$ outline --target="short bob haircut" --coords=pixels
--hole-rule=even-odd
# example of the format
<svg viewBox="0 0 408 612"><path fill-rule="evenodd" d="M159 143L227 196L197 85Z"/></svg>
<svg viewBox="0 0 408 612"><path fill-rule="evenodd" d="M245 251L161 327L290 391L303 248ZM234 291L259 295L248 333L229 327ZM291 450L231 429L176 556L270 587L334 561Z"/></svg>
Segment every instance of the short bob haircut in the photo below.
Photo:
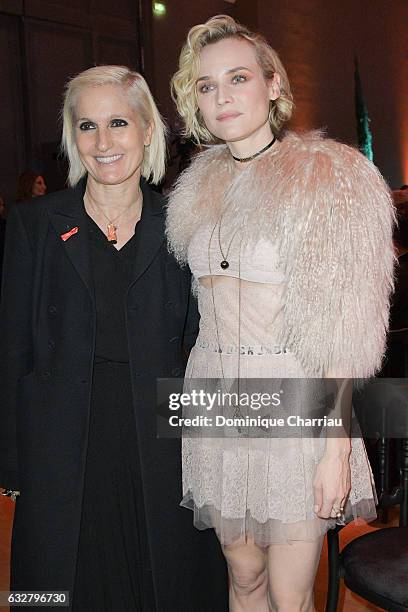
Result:
<svg viewBox="0 0 408 612"><path fill-rule="evenodd" d="M195 26L189 30L186 42L181 51L179 62L179 69L171 80L172 96L176 104L178 112L185 124L184 134L189 137L193 137L198 143L215 140L213 136L207 129L199 112L196 89L196 81L199 75L199 55L202 48L209 44L213 44L221 40L229 38L238 38L248 41L254 48L257 60L262 70L265 80L271 80L275 72L281 76L281 90L280 97L271 103L269 118L273 134L278 135L284 125L291 117L294 105L287 74L276 51L271 47L262 35L252 32L244 26L236 22L232 17L225 15L219 15L209 19L206 23Z"/></svg>
<svg viewBox="0 0 408 612"><path fill-rule="evenodd" d="M73 186L86 174L86 170L82 163L77 149L75 135L75 114L78 95L85 87L96 87L106 85L115 85L123 88L127 95L130 104L139 115L145 129L152 123L153 131L150 145L146 147L142 167L142 175L147 179L151 178L152 182L158 184L165 174L166 144L165 135L166 129L146 81L139 73L134 72L125 66L105 65L91 68L80 73L71 79L66 86L62 111L63 130L62 139L62 149L69 161L68 185Z"/></svg>

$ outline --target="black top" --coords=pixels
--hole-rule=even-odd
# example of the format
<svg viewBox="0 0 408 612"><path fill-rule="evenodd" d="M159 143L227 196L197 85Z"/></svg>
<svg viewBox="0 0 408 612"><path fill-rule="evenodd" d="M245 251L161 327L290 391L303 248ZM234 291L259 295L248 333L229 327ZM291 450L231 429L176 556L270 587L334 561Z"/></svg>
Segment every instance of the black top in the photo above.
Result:
<svg viewBox="0 0 408 612"><path fill-rule="evenodd" d="M107 240L106 236L90 216L87 215L91 247L91 255L97 317L95 355L95 362L110 361L124 363L129 363L129 354L126 329L125 302L126 294L131 280L133 267L136 255L136 232L126 244L119 250Z"/></svg>
<svg viewBox="0 0 408 612"><path fill-rule="evenodd" d="M75 188L42 196L35 205L28 201L11 208L8 218L0 328L0 485L24 491L13 528L12 587L16 590L36 589L73 590L82 504L89 421L93 396L95 370L104 370L107 363L93 369L94 330L96 322L91 246L83 200L87 177ZM173 377L184 368L180 344L187 334L192 344L197 330L194 304L188 320L187 312L190 290L189 269L181 270L166 248L164 229L164 199L141 180L143 195L142 216L136 231L137 250L131 284L127 292L126 311L130 363L111 368L128 372L131 379L145 513L157 607L161 611L191 612L228 610L226 565L214 530L199 531L195 529L189 512L180 507L180 441L157 439L156 398L156 377ZM64 241L60 237L77 227L78 231ZM115 494L105 480L106 494ZM82 608L86 612L100 609Z"/></svg>

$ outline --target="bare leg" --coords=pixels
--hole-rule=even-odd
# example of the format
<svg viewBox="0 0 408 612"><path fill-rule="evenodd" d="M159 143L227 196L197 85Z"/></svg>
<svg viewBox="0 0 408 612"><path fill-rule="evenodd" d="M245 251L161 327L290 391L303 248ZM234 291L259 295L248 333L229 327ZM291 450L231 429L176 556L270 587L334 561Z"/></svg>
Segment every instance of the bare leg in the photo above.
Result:
<svg viewBox="0 0 408 612"><path fill-rule="evenodd" d="M232 544L228 546L223 546L223 551L227 561L230 580L230 612L270 612L267 595L268 589L266 550L256 545L253 541L248 539L247 542L241 541Z"/></svg>
<svg viewBox="0 0 408 612"><path fill-rule="evenodd" d="M271 544L267 551L267 559L269 583L269 597L271 604L271 609L275 612L315 612L313 597L313 589L315 577L320 557L324 536L313 542L295 542L291 544Z"/></svg>

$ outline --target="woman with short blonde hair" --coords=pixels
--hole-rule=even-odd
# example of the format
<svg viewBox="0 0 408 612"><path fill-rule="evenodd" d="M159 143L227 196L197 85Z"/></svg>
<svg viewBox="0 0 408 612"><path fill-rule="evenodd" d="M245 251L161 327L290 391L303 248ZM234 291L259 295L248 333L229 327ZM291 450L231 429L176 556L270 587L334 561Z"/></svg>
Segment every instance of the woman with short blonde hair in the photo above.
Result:
<svg viewBox="0 0 408 612"><path fill-rule="evenodd" d="M156 439L156 379L183 375L185 353L195 340L197 323L195 304L190 297L191 273L181 269L168 251L165 238L164 198L145 180L150 177L156 184L164 174L164 126L144 78L123 66L97 66L79 74L68 83L65 96L63 144L70 162L69 188L37 199L35 208L27 201L13 207L8 218L0 322L0 485L17 504L13 527L11 589L68 592L70 610L77 612L143 612L214 610L227 598L225 566L214 534L204 546L178 502L179 441Z"/></svg>
<svg viewBox="0 0 408 612"><path fill-rule="evenodd" d="M148 86L142 75L126 67L113 65L114 66L97 66L84 71L68 81L65 91L62 113L63 127L62 146L69 162L68 184L74 187L86 171L81 161L76 144L75 133L75 116L76 102L81 91L85 88L112 85L122 88L130 104L138 114L142 121L145 128L152 123L154 128L150 145L145 151L141 173L144 178L149 179L155 184L159 183L165 174L166 142L165 135L166 129Z"/></svg>
<svg viewBox="0 0 408 612"><path fill-rule="evenodd" d="M282 403L279 415L292 418L285 428L258 426L245 398L218 408L231 424L225 440L210 432L183 440L183 505L194 511L194 524L200 529L214 528L223 548L230 575L230 612L313 611L313 584L325 531L359 516L369 520L375 516L375 499L371 472L359 431L350 428L350 378L371 376L379 369L383 355L394 260L392 241L393 209L387 187L377 169L355 149L322 137L321 133L283 134L283 127L292 114L293 102L287 75L277 54L262 37L222 14L192 28L181 52L179 68L172 81L173 95L186 132L202 144L222 143L207 147L180 177L169 200L167 227L171 248L181 263L188 263L195 279L201 318L199 334L188 363L186 389L204 378L207 391L275 391ZM333 414L340 418L308 430L308 421L295 432L290 426L297 417L326 416L327 397L334 397ZM276 417L276 410L264 408L261 416Z"/></svg>
<svg viewBox="0 0 408 612"><path fill-rule="evenodd" d="M199 59L201 50L207 45L229 38L236 38L248 41L252 46L265 80L271 79L276 72L280 75L280 97L270 103L269 121L272 132L278 134L286 122L291 118L294 105L293 99L287 74L277 53L267 42L261 34L252 32L246 27L238 23L228 16L212 18L204 24L197 25L190 30L185 44L182 49L179 60L179 69L172 78L171 85L173 98L176 104L178 112L184 121L184 132L186 136L195 138L197 142L209 142L214 141L215 136L208 130L199 111L196 87L196 81L199 71Z"/></svg>

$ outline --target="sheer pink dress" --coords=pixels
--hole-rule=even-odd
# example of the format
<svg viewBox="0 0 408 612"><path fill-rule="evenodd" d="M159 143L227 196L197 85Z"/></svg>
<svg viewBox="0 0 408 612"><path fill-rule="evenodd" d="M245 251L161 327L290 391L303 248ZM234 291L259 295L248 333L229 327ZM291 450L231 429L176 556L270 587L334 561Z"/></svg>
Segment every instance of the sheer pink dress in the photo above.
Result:
<svg viewBox="0 0 408 612"><path fill-rule="evenodd" d="M298 540L309 541L317 538L335 525L335 520L319 519L314 513L313 482L316 466L325 450L325 435L318 437L279 438L203 437L183 439L183 498L180 504L193 510L195 526L200 529L214 528L223 544L228 544L249 535L261 546ZM227 384L229 379L262 379L301 378L306 376L295 355L277 344L278 331L284 323L283 300L285 281L274 244L263 239L252 245L243 246L239 231L234 235L229 228L228 215L224 215L221 228L203 224L191 239L188 251L188 261L196 282L199 309L201 317L199 335L190 356L186 376L186 390L193 379L218 380ZM352 488L345 510L345 521L360 517L371 521L376 515L372 475L363 443L357 432L352 439L351 467ZM227 251L229 267L225 270L219 265Z"/></svg>

